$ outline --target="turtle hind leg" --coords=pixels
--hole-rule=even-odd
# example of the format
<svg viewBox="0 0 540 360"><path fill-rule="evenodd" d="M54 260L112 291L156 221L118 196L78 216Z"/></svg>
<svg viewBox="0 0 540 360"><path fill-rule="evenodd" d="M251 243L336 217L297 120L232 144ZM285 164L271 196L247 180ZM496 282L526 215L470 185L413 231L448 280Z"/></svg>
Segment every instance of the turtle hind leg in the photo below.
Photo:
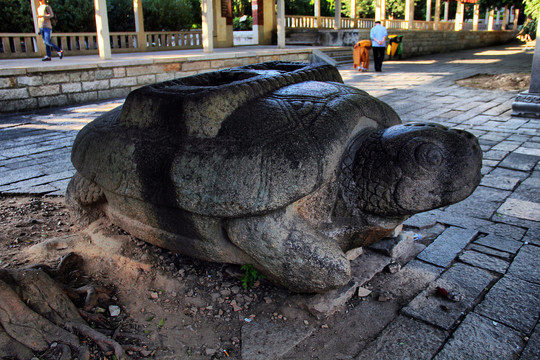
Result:
<svg viewBox="0 0 540 360"><path fill-rule="evenodd" d="M106 201L105 194L99 185L85 178L77 172L76 172L71 179L66 190L66 202L74 211L78 221L82 224L88 224L100 218L105 216L102 206Z"/></svg>
<svg viewBox="0 0 540 360"><path fill-rule="evenodd" d="M350 278L350 264L345 255L336 242L318 232L303 220L291 206L287 208L267 215L235 219L230 220L227 225L228 235L232 242L252 257L258 263L253 265L267 276L270 280L295 292L306 293L321 293L346 284Z"/></svg>

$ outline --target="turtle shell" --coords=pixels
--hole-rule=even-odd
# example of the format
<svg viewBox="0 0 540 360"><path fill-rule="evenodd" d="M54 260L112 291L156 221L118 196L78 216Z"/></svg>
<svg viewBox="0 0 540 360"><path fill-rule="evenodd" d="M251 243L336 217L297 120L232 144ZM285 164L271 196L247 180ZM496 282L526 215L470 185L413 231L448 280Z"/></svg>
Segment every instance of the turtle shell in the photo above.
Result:
<svg viewBox="0 0 540 360"><path fill-rule="evenodd" d="M237 217L261 214L286 206L318 189L336 174L351 137L366 128L383 128L401 123L398 116L389 106L358 89L343 84L336 69L327 65L286 64L275 62L228 70L142 88L131 93L123 108L115 109L90 123L77 135L72 152L72 162L82 176L97 183L105 192L154 204L174 207L202 215L218 217Z"/></svg>

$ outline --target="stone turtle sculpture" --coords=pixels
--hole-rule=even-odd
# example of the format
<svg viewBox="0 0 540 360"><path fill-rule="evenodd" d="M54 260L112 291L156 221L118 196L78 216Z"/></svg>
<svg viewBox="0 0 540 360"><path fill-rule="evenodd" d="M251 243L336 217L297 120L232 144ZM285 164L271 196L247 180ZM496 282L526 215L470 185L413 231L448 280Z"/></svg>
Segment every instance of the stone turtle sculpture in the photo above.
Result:
<svg viewBox="0 0 540 360"><path fill-rule="evenodd" d="M398 115L387 105L357 88L344 85L337 69L328 65L270 62L208 73L143 87L130 93L124 105L99 117L81 130L73 144L72 161L77 170L68 187L67 199L88 221L105 214L116 224L138 238L179 253L210 261L253 265L272 281L296 292L322 292L346 284L350 278L350 264L345 255L346 251L372 243L384 237L411 215L460 201L471 194L480 181L481 151L475 136L460 130L452 130L436 124L402 124Z"/></svg>

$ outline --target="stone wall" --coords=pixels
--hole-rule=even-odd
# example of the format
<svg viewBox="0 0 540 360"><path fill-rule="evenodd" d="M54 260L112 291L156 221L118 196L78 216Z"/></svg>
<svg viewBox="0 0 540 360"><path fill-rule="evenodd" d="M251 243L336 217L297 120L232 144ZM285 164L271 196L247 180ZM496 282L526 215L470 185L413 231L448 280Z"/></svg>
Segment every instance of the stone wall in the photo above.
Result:
<svg viewBox="0 0 540 360"><path fill-rule="evenodd" d="M311 58L311 48L300 50L282 50L254 51L241 56L232 52L227 55L213 54L193 56L166 57L157 59L119 60L94 64L71 64L64 62L65 66L41 66L0 69L0 113L6 113L33 110L43 108L69 105L101 100L127 97L128 92L145 85L215 70L275 60L309 62Z"/></svg>
<svg viewBox="0 0 540 360"><path fill-rule="evenodd" d="M456 51L466 49L482 47L503 44L515 38L517 32L511 31L461 31L457 32L451 31L429 31L389 30L389 35L403 35L402 44L403 58ZM366 40L370 38L369 30L321 30L319 38L319 45L326 46L353 46L358 40Z"/></svg>

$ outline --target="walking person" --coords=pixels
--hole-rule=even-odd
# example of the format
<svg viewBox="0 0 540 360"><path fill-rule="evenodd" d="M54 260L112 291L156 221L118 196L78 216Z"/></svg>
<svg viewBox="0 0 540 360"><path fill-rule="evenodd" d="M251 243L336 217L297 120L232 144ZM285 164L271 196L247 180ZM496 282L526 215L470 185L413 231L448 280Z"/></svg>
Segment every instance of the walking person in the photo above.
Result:
<svg viewBox="0 0 540 360"><path fill-rule="evenodd" d="M376 21L375 26L370 30L370 36L372 43L374 62L375 72L382 72L382 64L384 59L384 55L386 46L386 40L388 36L387 29L382 25L380 21Z"/></svg>
<svg viewBox="0 0 540 360"><path fill-rule="evenodd" d="M63 57L63 50L58 47L58 46L51 42L51 38L52 28L51 20L54 16L51 6L46 4L44 0L39 0L39 5L37 9L38 23L38 27L44 43L46 48L46 55L41 61L51 61L51 47L58 53L60 59L64 58Z"/></svg>

